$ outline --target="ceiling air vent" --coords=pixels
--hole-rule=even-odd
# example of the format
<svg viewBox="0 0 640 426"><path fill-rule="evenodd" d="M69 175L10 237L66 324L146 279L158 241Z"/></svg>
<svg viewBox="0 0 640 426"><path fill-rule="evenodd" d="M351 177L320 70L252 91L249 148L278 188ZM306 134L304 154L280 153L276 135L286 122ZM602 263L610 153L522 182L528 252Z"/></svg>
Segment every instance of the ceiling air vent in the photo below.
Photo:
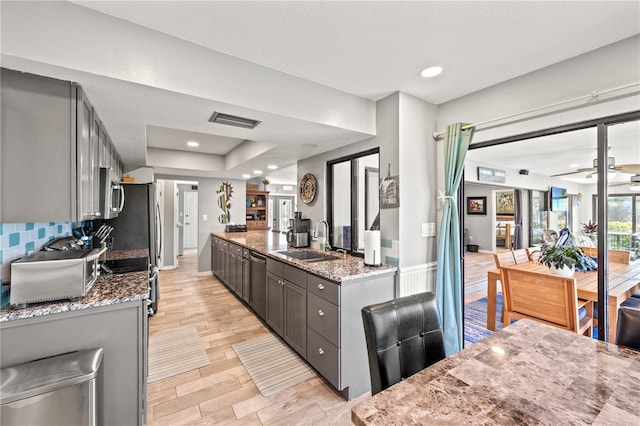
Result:
<svg viewBox="0 0 640 426"><path fill-rule="evenodd" d="M249 129L253 129L262 122L257 120L236 116L219 112L214 112L209 121L213 123L227 125Z"/></svg>

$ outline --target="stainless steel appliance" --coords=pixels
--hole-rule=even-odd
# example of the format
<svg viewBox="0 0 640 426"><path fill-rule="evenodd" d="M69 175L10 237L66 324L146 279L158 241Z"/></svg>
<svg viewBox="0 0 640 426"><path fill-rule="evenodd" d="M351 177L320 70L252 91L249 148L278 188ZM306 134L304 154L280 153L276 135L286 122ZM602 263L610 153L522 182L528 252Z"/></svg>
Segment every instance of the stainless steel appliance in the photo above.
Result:
<svg viewBox="0 0 640 426"><path fill-rule="evenodd" d="M122 211L118 217L105 222L113 228L110 235L113 239L112 250L117 251L123 250L130 251L144 250L148 253L147 269L150 277L149 300L149 312L152 316L157 310L159 295L159 276L157 269L160 252L160 244L159 239L160 233L158 229L161 225L158 206L156 200L155 183L121 183L127 196L127 200ZM138 255L134 257L142 257Z"/></svg>
<svg viewBox="0 0 640 426"><path fill-rule="evenodd" d="M99 386L99 375L103 354L103 348L72 352L34 361L0 370L1 383L0 388L0 424L8 426L31 424L68 425L99 425L98 401L101 397Z"/></svg>
<svg viewBox="0 0 640 426"><path fill-rule="evenodd" d="M310 219L305 219L301 218L300 212L295 212L295 217L292 219L290 219L290 227L287 233L287 241L289 246L294 247L309 247L310 243L309 235L310 227Z"/></svg>
<svg viewBox="0 0 640 426"><path fill-rule="evenodd" d="M266 288L266 258L258 253L251 252L250 257L250 305L261 318L266 321L266 305L267 301Z"/></svg>
<svg viewBox="0 0 640 426"><path fill-rule="evenodd" d="M118 178L111 168L100 168L100 211L103 219L109 219L117 217L122 212L125 201L125 195L124 186L120 183Z"/></svg>
<svg viewBox="0 0 640 426"><path fill-rule="evenodd" d="M65 299L79 299L85 296L97 279L99 272L98 258L105 249L84 250L42 251L19 259L11 263L11 281L10 304L17 307L23 307L30 303L50 301Z"/></svg>

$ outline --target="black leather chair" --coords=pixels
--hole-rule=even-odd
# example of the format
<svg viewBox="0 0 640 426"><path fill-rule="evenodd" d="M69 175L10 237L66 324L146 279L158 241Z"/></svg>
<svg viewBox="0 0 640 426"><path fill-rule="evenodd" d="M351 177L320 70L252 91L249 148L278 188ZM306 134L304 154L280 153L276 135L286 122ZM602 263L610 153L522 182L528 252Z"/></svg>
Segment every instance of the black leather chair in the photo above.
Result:
<svg viewBox="0 0 640 426"><path fill-rule="evenodd" d="M617 329L616 344L618 345L625 346L640 351L640 309L621 306L618 311L618 318Z"/></svg>
<svg viewBox="0 0 640 426"><path fill-rule="evenodd" d="M392 385L445 358L445 352L435 297L433 293L421 293L362 308L362 314L368 353L371 382L371 391L374 395Z"/></svg>

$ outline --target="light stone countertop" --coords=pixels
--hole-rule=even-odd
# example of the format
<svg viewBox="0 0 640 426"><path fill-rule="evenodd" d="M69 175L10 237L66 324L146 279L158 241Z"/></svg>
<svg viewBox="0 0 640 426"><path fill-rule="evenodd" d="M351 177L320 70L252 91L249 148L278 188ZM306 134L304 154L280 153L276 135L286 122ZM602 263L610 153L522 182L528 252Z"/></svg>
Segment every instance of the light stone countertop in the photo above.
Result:
<svg viewBox="0 0 640 426"><path fill-rule="evenodd" d="M363 258L349 255L344 256L337 252L322 252L323 254L334 256L335 260L316 262L304 262L277 252L282 251L320 251L307 248L288 248L285 234L268 231L249 231L235 233L215 232L210 234L217 237L239 245L275 259L292 265L325 279L338 283L378 275L396 274L397 268L389 265L375 266L365 266Z"/></svg>
<svg viewBox="0 0 640 426"><path fill-rule="evenodd" d="M502 330L478 342L360 403L352 409L352 421L358 426L383 425L473 424L492 425L565 425L633 425L640 425L640 352L610 344L526 319L522 319Z"/></svg>
<svg viewBox="0 0 640 426"><path fill-rule="evenodd" d="M147 299L149 290L148 285L149 273L146 271L111 275L101 274L96 282L91 288L85 297L78 301L64 300L31 304L22 309L11 309L8 304L0 309L0 323L20 319L44 316L57 313L73 311L114 304ZM142 257L149 251L123 251L115 252L109 257L120 259Z"/></svg>

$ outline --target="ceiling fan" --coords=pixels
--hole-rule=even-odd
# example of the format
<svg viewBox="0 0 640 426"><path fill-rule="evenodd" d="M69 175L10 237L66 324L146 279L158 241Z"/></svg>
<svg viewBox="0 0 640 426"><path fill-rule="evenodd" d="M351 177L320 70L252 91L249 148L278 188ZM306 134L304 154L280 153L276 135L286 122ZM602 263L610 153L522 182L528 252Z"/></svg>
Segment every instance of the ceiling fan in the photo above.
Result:
<svg viewBox="0 0 640 426"><path fill-rule="evenodd" d="M607 164L609 173L613 173L618 172L634 174L640 174L640 164L629 164L615 165L615 157L608 157ZM587 168L579 168L572 172L570 172L552 175L551 177L555 177L564 176L581 173L589 173L584 177L590 178L595 176L597 172L597 159L593 159L593 167Z"/></svg>
<svg viewBox="0 0 640 426"><path fill-rule="evenodd" d="M628 185L630 190L635 191L640 191L640 173L639 173L630 177L630 181L629 182L625 182L613 184L609 185L611 186L621 186Z"/></svg>

